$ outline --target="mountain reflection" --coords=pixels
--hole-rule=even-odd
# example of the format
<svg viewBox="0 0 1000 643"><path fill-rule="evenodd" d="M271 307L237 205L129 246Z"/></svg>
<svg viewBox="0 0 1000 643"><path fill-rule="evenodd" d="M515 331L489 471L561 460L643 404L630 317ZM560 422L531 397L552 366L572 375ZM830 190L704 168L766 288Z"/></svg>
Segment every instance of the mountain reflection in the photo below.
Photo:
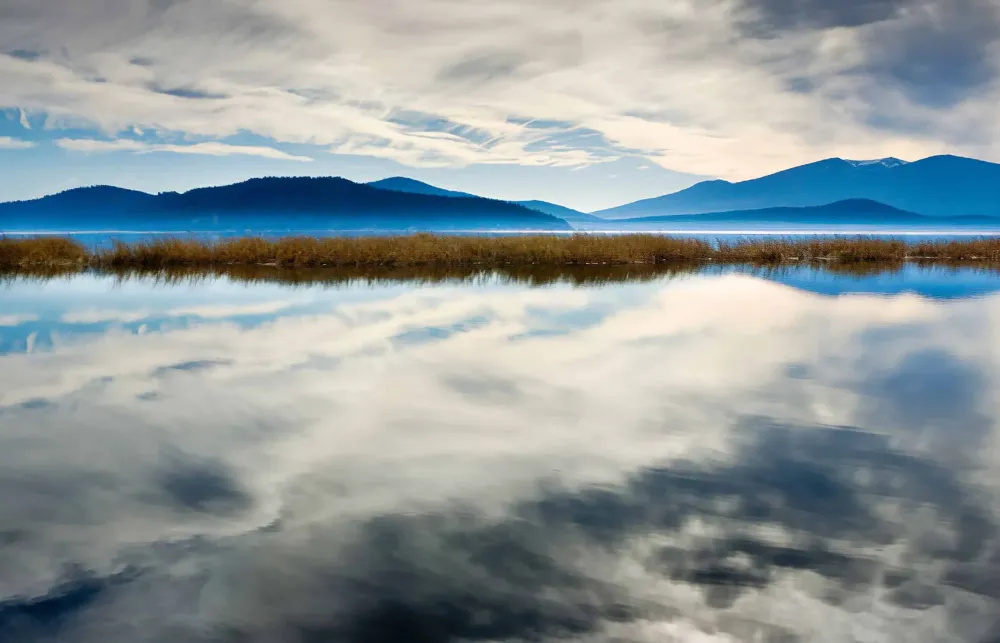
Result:
<svg viewBox="0 0 1000 643"><path fill-rule="evenodd" d="M1000 641L1000 486L996 391L1000 297L977 282L973 298L932 299L909 291L886 296L883 282L864 282L871 293L834 296L787 286L816 278L718 271L584 288L560 280L541 288L494 278L414 288L399 284L331 289L195 282L108 281L94 276L9 290L0 330L0 574L0 641L343 641L349 643L481 641ZM838 277L841 292L858 288Z"/></svg>

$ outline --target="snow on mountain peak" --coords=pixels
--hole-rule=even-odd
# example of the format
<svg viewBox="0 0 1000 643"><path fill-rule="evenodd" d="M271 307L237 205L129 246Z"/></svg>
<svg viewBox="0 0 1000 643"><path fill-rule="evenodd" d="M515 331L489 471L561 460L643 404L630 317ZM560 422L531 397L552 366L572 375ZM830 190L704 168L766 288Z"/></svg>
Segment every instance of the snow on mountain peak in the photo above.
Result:
<svg viewBox="0 0 1000 643"><path fill-rule="evenodd" d="M907 164L907 162L894 157L889 157L885 158L868 160L846 160L844 161L858 168L876 165L880 165L887 168L895 168Z"/></svg>

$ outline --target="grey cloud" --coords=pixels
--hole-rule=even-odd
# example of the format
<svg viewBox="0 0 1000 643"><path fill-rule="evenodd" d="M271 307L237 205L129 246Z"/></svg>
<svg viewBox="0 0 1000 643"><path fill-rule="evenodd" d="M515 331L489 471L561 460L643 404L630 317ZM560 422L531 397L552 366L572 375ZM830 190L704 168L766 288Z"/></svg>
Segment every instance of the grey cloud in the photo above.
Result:
<svg viewBox="0 0 1000 643"><path fill-rule="evenodd" d="M173 364L157 368L152 374L157 377L166 375L172 372L198 372L232 364L231 360L205 359L200 360L195 360Z"/></svg>
<svg viewBox="0 0 1000 643"><path fill-rule="evenodd" d="M66 580L55 587L46 596L24 599L0 600L0 640L4 643L14 643L18 641L54 641L66 636L67 630L72 628L74 619L100 601L109 587L125 581L124 577L92 578L84 577Z"/></svg>
<svg viewBox="0 0 1000 643"><path fill-rule="evenodd" d="M979 449L988 440L993 428L992 419L984 413L981 404L989 389L989 376L974 364L946 351L933 349L910 353L899 363L879 349L879 332L865 339L872 347L862 368L868 375L858 383L858 390L865 392L864 402L858 412L862 422L870 426L890 427L902 434L917 436L930 443L940 458L962 458L968 453Z"/></svg>
<svg viewBox="0 0 1000 643"><path fill-rule="evenodd" d="M148 0L149 8L152 14L161 14L170 10L174 7L182 4L187 0Z"/></svg>
<svg viewBox="0 0 1000 643"><path fill-rule="evenodd" d="M507 51L500 51L471 55L446 67L438 72L438 78L445 81L466 82L487 82L504 79L515 74L527 61L523 54Z"/></svg>
<svg viewBox="0 0 1000 643"><path fill-rule="evenodd" d="M234 474L222 462L200 461L186 458L171 463L159 478L162 488L171 501L182 510L225 515L247 510L252 506L252 498L241 486Z"/></svg>
<svg viewBox="0 0 1000 643"><path fill-rule="evenodd" d="M999 72L996 47L1000 42L1000 6L992 0L938 0L933 2L917 3L905 17L887 24L864 39L867 62L862 71L873 75L878 82L885 82L899 88L918 103L934 107L948 107L971 96L994 80Z"/></svg>
<svg viewBox="0 0 1000 643"><path fill-rule="evenodd" d="M199 90L194 88L186 87L167 88L153 85L151 90L159 94L185 99L202 100L219 100L227 98L227 95Z"/></svg>
<svg viewBox="0 0 1000 643"><path fill-rule="evenodd" d="M8 56L20 60L29 62L37 60L42 56L42 53L38 51L22 49L16 49L6 52Z"/></svg>
<svg viewBox="0 0 1000 643"><path fill-rule="evenodd" d="M443 382L445 386L451 388L457 393L475 402L492 404L516 403L525 399L524 385L517 381L484 373L482 374L457 374L444 377Z"/></svg>
<svg viewBox="0 0 1000 643"><path fill-rule="evenodd" d="M15 408L19 408L33 410L50 408L55 406L55 402L42 398L37 398L23 402L15 406Z"/></svg>
<svg viewBox="0 0 1000 643"><path fill-rule="evenodd" d="M129 63L136 66L147 67L153 66L154 62L152 58L140 56L134 56L129 59Z"/></svg>
<svg viewBox="0 0 1000 643"><path fill-rule="evenodd" d="M748 14L744 26L749 32L759 35L773 35L777 32L793 28L813 28L856 27L886 20L895 16L908 5L913 4L915 0L742 0L741 7Z"/></svg>
<svg viewBox="0 0 1000 643"><path fill-rule="evenodd" d="M784 82L790 91L797 93L809 93L816 89L817 84L815 80L805 77L793 77Z"/></svg>
<svg viewBox="0 0 1000 643"><path fill-rule="evenodd" d="M192 87L165 87L155 84L148 86L153 92L167 96L172 96L175 98L185 98L193 100L220 100L229 97L224 94L206 91Z"/></svg>
<svg viewBox="0 0 1000 643"><path fill-rule="evenodd" d="M934 349L909 354L887 372L877 373L862 385L870 395L871 413L877 414L876 423L915 429L930 427L939 428L948 423L954 423L966 430L972 429L979 433L988 431L991 427L989 418L979 415L978 403L987 389L987 376L975 366L943 350Z"/></svg>
<svg viewBox="0 0 1000 643"><path fill-rule="evenodd" d="M861 0L850 2L830 2L826 0L743 0L740 25L746 35L778 40L785 37L789 31L837 28L857 29L858 52L864 62L833 75L866 80L872 89L857 88L860 98L869 102L872 114L867 123L881 130L903 132L907 116L896 107L885 114L880 113L881 108L892 103L885 95L886 90L899 90L916 105L937 108L951 107L990 85L1000 72L995 46L1000 40L1000 6L993 0ZM799 73L785 82L791 92L813 92L819 79ZM910 135L923 135L932 126L926 122L907 128ZM845 98L830 95L825 99L835 101Z"/></svg>

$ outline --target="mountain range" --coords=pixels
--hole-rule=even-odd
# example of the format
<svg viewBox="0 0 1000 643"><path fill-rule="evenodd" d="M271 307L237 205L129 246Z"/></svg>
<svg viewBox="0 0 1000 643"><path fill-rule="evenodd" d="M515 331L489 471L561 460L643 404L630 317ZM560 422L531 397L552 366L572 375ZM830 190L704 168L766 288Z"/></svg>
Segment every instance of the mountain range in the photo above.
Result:
<svg viewBox="0 0 1000 643"><path fill-rule="evenodd" d="M919 226L924 229L935 229L973 226L984 227L1000 227L1000 218L975 216L933 217L910 212L869 199L849 199L819 206L793 207L782 207L682 215L669 215L624 219L604 220L604 225L632 230L659 230L670 229L681 230L694 228L709 230L722 226L739 225L745 227L749 224L763 226L771 225L824 226L844 225L858 227L877 225Z"/></svg>
<svg viewBox="0 0 1000 643"><path fill-rule="evenodd" d="M936 156L913 162L890 158L867 161L851 161L837 158L824 160L755 179L736 183L718 180L702 182L682 191L593 213L609 219L751 210L780 207L807 207L854 199L872 200L904 210L930 216L962 216L971 215L1000 216L1000 165L958 156Z"/></svg>
<svg viewBox="0 0 1000 643"><path fill-rule="evenodd" d="M385 190L339 178L292 177L252 179L238 184L195 189L184 193L170 192L152 194L108 186L80 188L29 201L0 203L0 230L93 230L108 229L215 230L220 229L297 230L347 229L400 231L417 229L456 230L528 229L551 231L570 230L571 226L564 220L517 204L479 197L461 198Z"/></svg>
<svg viewBox="0 0 1000 643"><path fill-rule="evenodd" d="M420 181L404 177L392 177L368 183L367 185L381 189L414 194L426 194L456 198L480 198L473 194L443 189ZM540 200L512 201L511 202L536 211L560 218L571 223L598 223L605 220L600 217L588 214L563 206Z"/></svg>
<svg viewBox="0 0 1000 643"><path fill-rule="evenodd" d="M531 230L550 231L618 229L686 229L734 224L766 227L770 224L831 225L895 225L940 228L955 226L1000 227L1000 165L962 157L938 156L912 162L889 158L866 161L828 159L743 182L706 181L674 193L588 214L541 200L504 201L446 189L404 177L393 177L365 184L334 177L259 178L230 185L154 194L108 186L77 188L35 200L0 203L0 230L264 230L275 231L364 230L410 231L417 230Z"/></svg>

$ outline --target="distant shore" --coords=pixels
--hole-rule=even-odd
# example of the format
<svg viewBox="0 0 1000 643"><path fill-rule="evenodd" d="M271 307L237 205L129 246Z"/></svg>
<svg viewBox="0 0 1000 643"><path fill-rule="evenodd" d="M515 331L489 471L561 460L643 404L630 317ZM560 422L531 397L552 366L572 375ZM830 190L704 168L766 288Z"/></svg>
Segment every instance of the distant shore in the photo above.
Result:
<svg viewBox="0 0 1000 643"><path fill-rule="evenodd" d="M1000 238L988 237L933 241L910 241L860 236L747 239L710 243L701 239L644 234L602 235L449 236L423 233L403 236L361 237L234 237L213 241L176 237L130 242L115 241L109 248L91 249L73 238L54 236L0 237L0 271L99 269L119 270L214 269L236 266L268 266L282 268L341 268L381 270L395 268L456 268L479 269L530 266L628 266L714 264L772 265L814 262L843 265L882 262L958 262L1000 266Z"/></svg>

